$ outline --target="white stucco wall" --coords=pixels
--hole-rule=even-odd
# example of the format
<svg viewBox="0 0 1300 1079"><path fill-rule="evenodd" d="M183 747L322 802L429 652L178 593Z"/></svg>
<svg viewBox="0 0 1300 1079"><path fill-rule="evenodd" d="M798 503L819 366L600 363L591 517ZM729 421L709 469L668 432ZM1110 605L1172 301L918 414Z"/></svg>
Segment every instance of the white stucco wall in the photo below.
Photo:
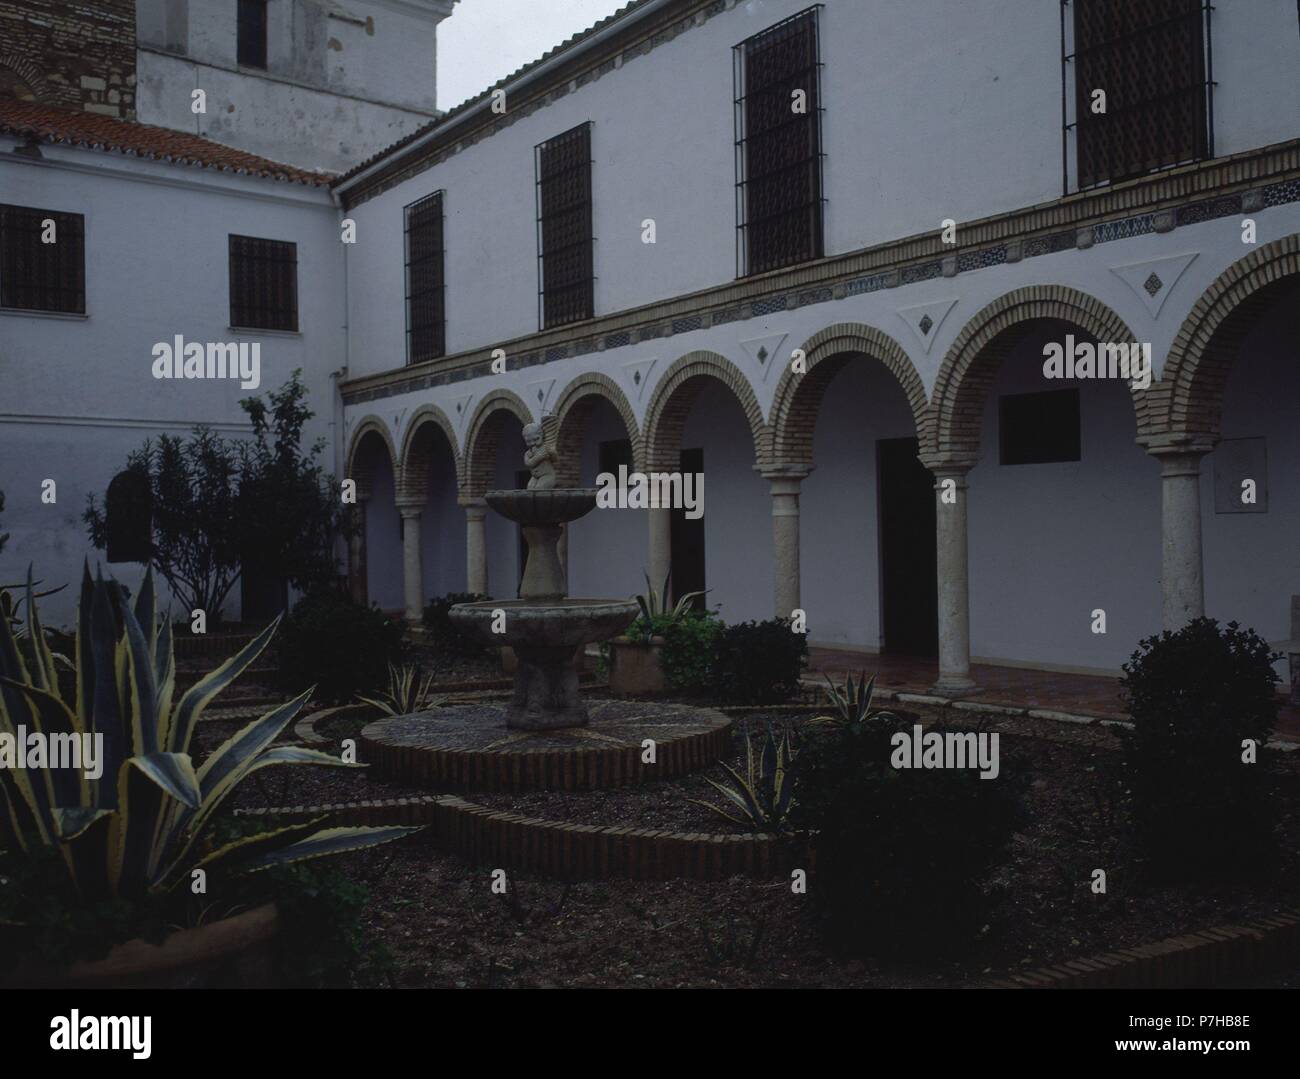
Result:
<svg viewBox="0 0 1300 1079"><path fill-rule="evenodd" d="M237 0L170 1L171 11L160 10L157 0L141 0L138 9L137 116L140 121L188 131L280 161L308 168L341 173L430 121L436 111L435 27L449 7L440 0L421 5L369 0L347 3L348 19L337 15L344 7L312 0L288 0L268 6L267 65L265 72L237 65ZM198 116L191 110L191 92L200 87L207 93L207 112Z"/></svg>
<svg viewBox="0 0 1300 1079"><path fill-rule="evenodd" d="M12 535L0 558L0 581L17 579L32 561L37 574L53 585L69 580L75 587L46 601L46 617L56 623L72 617L83 557L103 558L90 549L81 516L88 493L101 499L109 481L124 465L127 453L161 432L185 435L194 424L206 423L229 435L249 430L239 399L278 388L300 367L316 414L307 438L327 437L332 444L324 459L328 470L337 471L333 453L336 396L330 374L344 366L343 285L336 212L325 191L83 150L42 145L40 163L10 153L12 140L0 139L0 189L6 202L83 214L85 221L86 316L77 318L0 311L0 361L5 387L0 403L0 487L7 496L0 529ZM297 243L300 334L229 330L228 237L231 232ZM178 334L187 341L260 342L261 386L244 391L236 381L155 380L151 347ZM39 501L42 478L55 478L58 502L51 507ZM124 563L110 569L128 584L139 568ZM238 612L237 589L227 614Z"/></svg>
<svg viewBox="0 0 1300 1079"><path fill-rule="evenodd" d="M735 182L731 46L807 6L802 0L749 0L554 101L356 208L360 242L346 254L356 287L349 292L356 375L387 370L405 363L404 319L392 316L404 301L402 207L434 191L445 190L447 352L507 342L538 329L534 146L580 123L592 122L595 311L606 314L730 281L735 277ZM937 228L945 217L963 221L1056 199L1062 195L1060 7L1037 0L1001 0L996 5L955 0L880 0L873 4L832 0L821 15L826 252L835 254ZM1300 105L1300 34L1291 0L1217 4L1213 17L1216 153L1234 153L1295 137ZM641 221L656 220L657 244L641 243Z"/></svg>

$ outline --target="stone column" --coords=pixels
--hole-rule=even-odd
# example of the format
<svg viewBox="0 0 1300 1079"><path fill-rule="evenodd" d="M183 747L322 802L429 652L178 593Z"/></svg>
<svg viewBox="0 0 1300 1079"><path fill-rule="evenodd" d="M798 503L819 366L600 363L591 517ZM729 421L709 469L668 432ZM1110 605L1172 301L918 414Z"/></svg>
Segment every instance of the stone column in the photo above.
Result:
<svg viewBox="0 0 1300 1079"><path fill-rule="evenodd" d="M660 589L671 568L671 509L665 507L647 509L649 533L648 544L647 571L653 589Z"/></svg>
<svg viewBox="0 0 1300 1079"><path fill-rule="evenodd" d="M397 503L402 523L404 604L406 621L413 626L421 625L423 609L422 553L420 524L424 504Z"/></svg>
<svg viewBox="0 0 1300 1079"><path fill-rule="evenodd" d="M800 541L799 498L801 483L811 471L811 466L784 466L760 470L769 483L772 501L774 593L775 618L789 618L794 610L800 607Z"/></svg>
<svg viewBox="0 0 1300 1079"><path fill-rule="evenodd" d="M1204 596L1200 496L1200 461L1210 446L1197 444L1150 450L1161 462L1162 486L1162 620L1164 629L1175 631L1204 614Z"/></svg>
<svg viewBox="0 0 1300 1079"><path fill-rule="evenodd" d="M466 590L471 593L489 595L486 532L486 502L481 498L469 498L460 500L466 514L467 530L466 552L467 562Z"/></svg>
<svg viewBox="0 0 1300 1079"><path fill-rule="evenodd" d="M349 581L351 598L360 605L368 605L367 552L366 537L367 501L359 498L356 507L357 511L358 531L348 541Z"/></svg>
<svg viewBox="0 0 1300 1079"><path fill-rule="evenodd" d="M967 475L974 462L947 462L930 468L935 476L937 557L939 677L931 691L946 696L970 693L977 688L970 674L969 591L967 523Z"/></svg>

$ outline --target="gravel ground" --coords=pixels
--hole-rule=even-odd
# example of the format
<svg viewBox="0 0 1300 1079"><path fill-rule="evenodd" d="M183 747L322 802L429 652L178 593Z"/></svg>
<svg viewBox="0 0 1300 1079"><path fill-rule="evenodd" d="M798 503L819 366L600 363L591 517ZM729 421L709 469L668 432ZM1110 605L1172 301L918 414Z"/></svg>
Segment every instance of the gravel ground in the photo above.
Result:
<svg viewBox="0 0 1300 1079"><path fill-rule="evenodd" d="M370 883L367 927L399 960L394 984L411 986L566 985L576 986L957 985L1021 967L1034 967L1254 917L1300 903L1300 783L1294 775L1280 778L1283 864L1274 878L1260 883L1176 887L1149 882L1122 826L1124 805L1114 781L1114 739L1105 728L1000 719L1003 768L1029 772L1026 824L986 883L992 902L989 925L962 961L923 969L839 960L822 947L805 896L793 895L786 880L650 883L614 881L565 885L529 878L513 878L506 896L492 894L489 867L475 867L414 841L340 860L348 872ZM728 823L688 799L714 794L702 776L721 778L721 768L680 780L617 790L580 793L466 794L472 801L550 819L725 832ZM326 803L416 795L428 791L389 784L364 770L302 768L263 772L264 781L246 783L236 796L240 806ZM741 768L741 731L798 719L754 714L739 723L732 763ZM201 724L199 741L209 749L241 724L221 722ZM1087 883L1095 867L1108 869L1108 895L1093 897ZM1259 984L1300 988L1300 973L1292 970Z"/></svg>

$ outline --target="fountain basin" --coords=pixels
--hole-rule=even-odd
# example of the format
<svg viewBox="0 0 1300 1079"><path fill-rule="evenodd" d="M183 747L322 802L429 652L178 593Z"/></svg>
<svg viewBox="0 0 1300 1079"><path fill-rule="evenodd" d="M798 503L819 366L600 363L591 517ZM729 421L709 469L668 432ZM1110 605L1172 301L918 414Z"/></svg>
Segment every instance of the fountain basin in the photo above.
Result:
<svg viewBox="0 0 1300 1079"><path fill-rule="evenodd" d="M487 642L498 645L507 644L513 647L563 647L571 650L579 645L617 636L635 620L640 606L633 600L565 598L541 603L531 600L484 601L456 605L449 610L452 621ZM503 633L492 632L497 610L505 612Z"/></svg>
<svg viewBox="0 0 1300 1079"><path fill-rule="evenodd" d="M554 488L550 489L521 489L488 491L485 496L486 503L497 512L508 519L527 526L559 525L578 519L594 509L598 491L594 488Z"/></svg>
<svg viewBox="0 0 1300 1079"><path fill-rule="evenodd" d="M488 643L512 645L518 658L512 699L506 710L507 727L519 730L548 730L589 725L589 716L578 695L578 673L573 661L575 650L583 644L616 636L631 624L640 612L637 602L630 600L563 598L542 602L532 599L456 604L449 613L451 620Z"/></svg>

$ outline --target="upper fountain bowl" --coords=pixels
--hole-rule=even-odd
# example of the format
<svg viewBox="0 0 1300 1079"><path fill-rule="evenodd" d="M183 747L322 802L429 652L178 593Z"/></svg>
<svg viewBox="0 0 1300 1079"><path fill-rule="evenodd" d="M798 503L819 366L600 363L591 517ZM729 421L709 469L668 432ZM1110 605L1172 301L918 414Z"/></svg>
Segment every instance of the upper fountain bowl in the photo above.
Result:
<svg viewBox="0 0 1300 1079"><path fill-rule="evenodd" d="M577 520L595 508L597 493L596 488L555 488L551 489L521 489L488 491L485 496L486 503L503 517L524 525L557 525Z"/></svg>

